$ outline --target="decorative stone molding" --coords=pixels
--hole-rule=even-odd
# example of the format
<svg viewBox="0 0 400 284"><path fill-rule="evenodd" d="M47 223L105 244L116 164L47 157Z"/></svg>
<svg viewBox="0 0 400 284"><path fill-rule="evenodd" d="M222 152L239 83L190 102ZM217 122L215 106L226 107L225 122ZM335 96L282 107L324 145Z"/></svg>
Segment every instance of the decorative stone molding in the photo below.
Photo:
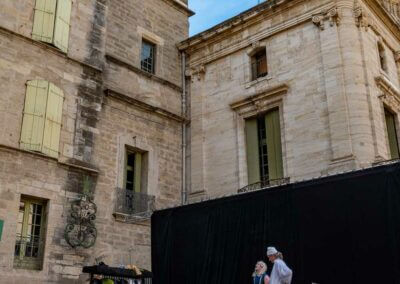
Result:
<svg viewBox="0 0 400 284"><path fill-rule="evenodd" d="M235 111L241 116L248 117L267 110L270 105L282 100L282 96L286 94L289 88L287 84L282 84L277 86L263 90L253 95L239 101L230 104L231 108Z"/></svg>
<svg viewBox="0 0 400 284"><path fill-rule="evenodd" d="M385 77L381 75L376 77L375 76L375 80L380 90L381 88L382 94L378 97L394 111L398 113L400 113L400 93L399 89L395 86Z"/></svg>
<svg viewBox="0 0 400 284"><path fill-rule="evenodd" d="M400 63L400 50L398 50L394 52L394 58L396 63Z"/></svg>
<svg viewBox="0 0 400 284"><path fill-rule="evenodd" d="M330 25L331 26L335 25L333 24L339 25L340 23L340 17L338 11L339 10L335 7L326 11L322 11L321 13L314 15L313 14L312 21L313 23L321 29L319 30L324 30L325 28L325 21L329 19Z"/></svg>
<svg viewBox="0 0 400 284"><path fill-rule="evenodd" d="M368 28L369 24L368 18L368 14L364 10L358 1L355 1L354 7L354 11L353 11L356 24L357 27L363 27L366 29Z"/></svg>
<svg viewBox="0 0 400 284"><path fill-rule="evenodd" d="M192 77L192 81L194 77L197 77L197 80L200 81L205 74L206 72L206 66L204 65L200 65L193 68L192 68L190 72L190 76Z"/></svg>

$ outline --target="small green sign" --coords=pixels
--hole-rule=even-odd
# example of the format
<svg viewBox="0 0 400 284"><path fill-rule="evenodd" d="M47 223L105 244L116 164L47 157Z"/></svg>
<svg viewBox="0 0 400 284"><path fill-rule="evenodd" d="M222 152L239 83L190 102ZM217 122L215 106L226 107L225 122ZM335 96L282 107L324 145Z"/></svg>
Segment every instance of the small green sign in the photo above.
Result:
<svg viewBox="0 0 400 284"><path fill-rule="evenodd" d="M4 220L0 220L0 240L1 242L3 228L4 222Z"/></svg>

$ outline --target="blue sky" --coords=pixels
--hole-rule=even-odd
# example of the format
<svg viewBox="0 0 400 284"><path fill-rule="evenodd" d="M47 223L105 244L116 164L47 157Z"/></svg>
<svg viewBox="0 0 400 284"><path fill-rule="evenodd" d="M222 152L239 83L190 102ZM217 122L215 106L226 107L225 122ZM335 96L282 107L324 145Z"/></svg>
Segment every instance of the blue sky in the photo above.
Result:
<svg viewBox="0 0 400 284"><path fill-rule="evenodd" d="M190 17L190 36L194 35L207 29L221 22L246 10L254 6L258 3L258 0L189 0L189 5L190 9L194 11L197 15Z"/></svg>

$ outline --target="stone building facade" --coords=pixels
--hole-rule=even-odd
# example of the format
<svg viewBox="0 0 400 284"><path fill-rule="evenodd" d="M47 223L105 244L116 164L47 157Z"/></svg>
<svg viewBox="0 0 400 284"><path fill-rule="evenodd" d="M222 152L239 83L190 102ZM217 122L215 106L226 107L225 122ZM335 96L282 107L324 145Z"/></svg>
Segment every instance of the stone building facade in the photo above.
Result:
<svg viewBox="0 0 400 284"><path fill-rule="evenodd" d="M0 138L0 220L4 221L0 245L0 283L53 283L85 283L88 276L82 274L82 266L94 264L99 261L112 265L133 263L150 270L150 226L147 212L152 209L181 203L182 165L182 125L185 119L181 112L182 81L181 54L175 45L188 37L188 17L193 13L188 9L187 0L125 0L121 1L93 0L23 0L2 2L0 12L0 127L2 134ZM70 246L73 231L66 239L67 225L71 220L71 205L82 197L84 192L97 206L95 224L97 237L93 247ZM94 230L85 232L93 239Z"/></svg>
<svg viewBox="0 0 400 284"><path fill-rule="evenodd" d="M400 34L399 1L345 0L280 0L267 1L181 43L178 47L187 54L187 70L191 120L188 128L190 147L187 154L190 159L188 163L189 200L200 200L208 196L219 196L234 193L252 183L257 187L307 179L370 166L377 162L399 158L400 115L399 55L400 47ZM257 170L265 174L253 176Z"/></svg>

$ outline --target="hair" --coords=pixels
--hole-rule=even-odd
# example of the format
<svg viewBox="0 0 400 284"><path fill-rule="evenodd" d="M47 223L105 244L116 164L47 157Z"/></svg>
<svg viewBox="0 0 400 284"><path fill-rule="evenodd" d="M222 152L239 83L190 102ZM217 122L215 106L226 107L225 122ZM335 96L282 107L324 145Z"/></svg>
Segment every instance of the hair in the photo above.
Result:
<svg viewBox="0 0 400 284"><path fill-rule="evenodd" d="M280 252L279 252L276 254L277 258L278 258L282 260L283 260L283 254Z"/></svg>
<svg viewBox="0 0 400 284"><path fill-rule="evenodd" d="M256 265L257 264L261 264L263 267L264 268L260 271L262 275L263 274L266 273L267 269L267 264L263 261L257 261ZM254 277L257 275L255 271L254 271L252 275Z"/></svg>

